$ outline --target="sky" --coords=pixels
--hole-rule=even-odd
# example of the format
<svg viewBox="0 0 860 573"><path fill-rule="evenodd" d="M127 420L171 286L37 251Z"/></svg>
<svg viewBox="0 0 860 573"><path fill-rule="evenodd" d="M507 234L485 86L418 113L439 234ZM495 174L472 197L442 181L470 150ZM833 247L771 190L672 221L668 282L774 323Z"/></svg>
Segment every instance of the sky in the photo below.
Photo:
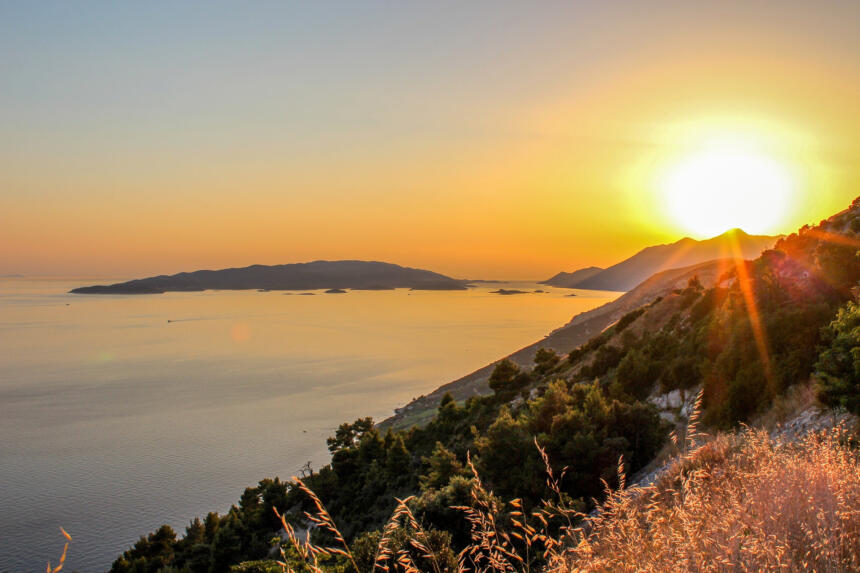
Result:
<svg viewBox="0 0 860 573"><path fill-rule="evenodd" d="M781 165L792 185L764 232L786 233L845 208L860 191L860 2L672 2L668 1L532 2L39 2L0 0L0 274L133 277L198 269L330 259L374 259L429 269L462 278L538 279L584 266L613 264L647 246L697 234L669 204L661 183L714 140L736 141Z"/></svg>

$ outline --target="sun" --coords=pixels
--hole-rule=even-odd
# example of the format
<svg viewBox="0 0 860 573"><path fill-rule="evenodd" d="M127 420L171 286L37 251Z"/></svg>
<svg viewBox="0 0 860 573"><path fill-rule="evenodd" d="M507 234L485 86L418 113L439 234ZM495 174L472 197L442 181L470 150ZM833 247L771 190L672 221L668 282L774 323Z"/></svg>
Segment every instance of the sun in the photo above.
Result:
<svg viewBox="0 0 860 573"><path fill-rule="evenodd" d="M668 211L677 224L699 237L711 237L733 228L740 228L750 233L772 233L783 223L795 190L794 180L788 166L742 142L723 142L702 148L682 158L667 170L659 185Z"/></svg>

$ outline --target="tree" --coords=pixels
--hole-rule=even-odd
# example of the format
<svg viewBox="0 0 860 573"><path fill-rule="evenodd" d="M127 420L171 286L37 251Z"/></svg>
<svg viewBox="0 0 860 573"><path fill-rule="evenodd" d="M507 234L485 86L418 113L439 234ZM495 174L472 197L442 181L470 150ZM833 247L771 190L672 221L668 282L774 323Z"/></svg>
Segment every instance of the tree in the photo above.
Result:
<svg viewBox="0 0 860 573"><path fill-rule="evenodd" d="M193 573L207 573L209 566L209 548L208 543L212 540L207 538L205 524L198 518L194 518L187 527L183 538L177 542L175 548L176 556L176 560L175 564L178 569L186 569Z"/></svg>
<svg viewBox="0 0 860 573"><path fill-rule="evenodd" d="M212 542L210 552L210 573L223 573L228 571L229 567L240 562L245 556L245 545L247 530L237 514L237 510L231 509L216 533Z"/></svg>
<svg viewBox="0 0 860 573"><path fill-rule="evenodd" d="M327 438L327 443L329 451L333 453L341 449L351 447L356 445L363 435L374 427L373 420L371 417L357 419L353 424L343 423L337 429L334 437Z"/></svg>
<svg viewBox="0 0 860 573"><path fill-rule="evenodd" d="M818 383L818 396L824 404L835 407L842 407L855 414L860 414L860 306L855 302L850 302L838 312L837 316L825 331L825 341L827 345L820 355L816 367L816 376Z"/></svg>
<svg viewBox="0 0 860 573"><path fill-rule="evenodd" d="M462 410L458 407L452 395L447 391L442 398L439 405L436 418L433 423L436 429L444 433L450 433L453 429L463 414Z"/></svg>
<svg viewBox="0 0 860 573"><path fill-rule="evenodd" d="M642 352L636 348L627 352L616 369L616 382L623 393L639 400L645 400L652 390L655 380L653 361Z"/></svg>
<svg viewBox="0 0 860 573"><path fill-rule="evenodd" d="M411 468L411 457L404 443L403 437L398 434L394 439L392 445L387 449L385 462L386 466L386 471L389 475L389 481L400 481L400 479L408 474Z"/></svg>
<svg viewBox="0 0 860 573"><path fill-rule="evenodd" d="M661 385L664 392L677 389L681 391L682 399L685 391L698 385L701 381L701 375L697 358L691 355L682 355L675 358L671 363L663 375Z"/></svg>
<svg viewBox="0 0 860 573"><path fill-rule="evenodd" d="M622 349L613 345L602 345L598 349L590 366L583 368L582 374L588 378L592 378L601 376L619 364L625 354Z"/></svg>
<svg viewBox="0 0 860 573"><path fill-rule="evenodd" d="M478 466L481 477L487 481L494 492L505 498L525 497L536 498L544 492L544 468L533 442L534 438L524 425L512 417L507 407L503 407L495 421L487 430L486 434L476 442L479 455Z"/></svg>
<svg viewBox="0 0 860 573"><path fill-rule="evenodd" d="M422 489L436 488L440 488L446 485L453 476L463 474L464 468L457 458L455 454L446 448L442 443L437 441L433 453L429 456L422 458L422 462L428 465L427 473L421 476L419 481Z"/></svg>
<svg viewBox="0 0 860 573"><path fill-rule="evenodd" d="M640 308L626 314L619 319L615 325L615 333L620 333L633 323L639 317L646 311L645 306Z"/></svg>
<svg viewBox="0 0 860 573"><path fill-rule="evenodd" d="M494 369L489 379L489 387L497 393L517 390L522 384L522 378L519 366L509 359L506 358L498 363Z"/></svg>
<svg viewBox="0 0 860 573"><path fill-rule="evenodd" d="M818 246L815 253L818 264L831 283L846 291L852 287L856 286L860 278L860 251L854 246L843 245L831 242L822 241Z"/></svg>
<svg viewBox="0 0 860 573"><path fill-rule="evenodd" d="M154 532L145 537L141 537L136 544L112 564L111 573L155 573L168 566L172 565L175 556L176 534L170 526L164 524Z"/></svg>
<svg viewBox="0 0 860 573"><path fill-rule="evenodd" d="M537 350L535 358L535 371L540 374L545 374L554 368L560 360L560 358L554 350L547 348L541 348Z"/></svg>

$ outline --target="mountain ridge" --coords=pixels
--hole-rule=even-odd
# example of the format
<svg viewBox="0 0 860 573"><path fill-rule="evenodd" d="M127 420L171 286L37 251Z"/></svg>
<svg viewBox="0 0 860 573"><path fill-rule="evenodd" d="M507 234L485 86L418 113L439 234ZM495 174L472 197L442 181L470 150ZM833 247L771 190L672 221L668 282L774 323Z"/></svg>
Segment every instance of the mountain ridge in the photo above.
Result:
<svg viewBox="0 0 860 573"><path fill-rule="evenodd" d="M539 282L538 284L543 284L551 286L563 287L568 284L575 284L598 274L606 269L595 266L590 266L570 272L560 272L548 279Z"/></svg>
<svg viewBox="0 0 860 573"><path fill-rule="evenodd" d="M749 259L757 257L762 251L773 246L782 236L751 235L736 227L709 239L699 240L685 237L675 242L646 247L623 261L580 279L577 274L584 269L570 273L560 273L542 283L558 287L627 292L655 273L673 268L681 268L720 258L734 258L739 254L740 258Z"/></svg>

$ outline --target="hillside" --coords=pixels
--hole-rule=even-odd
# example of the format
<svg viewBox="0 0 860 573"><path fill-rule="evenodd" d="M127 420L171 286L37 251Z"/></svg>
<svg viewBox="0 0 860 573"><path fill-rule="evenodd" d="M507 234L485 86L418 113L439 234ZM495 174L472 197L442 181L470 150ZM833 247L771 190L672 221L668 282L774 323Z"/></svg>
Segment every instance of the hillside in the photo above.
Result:
<svg viewBox="0 0 860 573"><path fill-rule="evenodd" d="M715 259L740 257L746 259L756 258L764 250L773 246L779 237L749 235L739 229L733 229L719 236L700 241L689 238L685 238L671 244L653 246L643 249L628 259L595 273L560 273L545 282L559 287L617 291L628 291L652 275L663 270L686 267Z"/></svg>
<svg viewBox="0 0 860 573"><path fill-rule="evenodd" d="M574 288L570 285L575 285L598 274L604 270L600 267L593 266L570 272L560 272L552 277L538 283L552 286L566 288Z"/></svg>
<svg viewBox="0 0 860 573"><path fill-rule="evenodd" d="M854 540L860 525L855 506L840 504L842 494L858 495L854 478L829 479L859 468L844 439L818 449L816 438L799 449L741 437L731 451L699 449L704 434L734 433L740 428L791 416L790 428L801 426L798 408L818 408L811 400L860 413L860 308L856 301L860 276L860 198L850 208L815 227L804 227L752 261L726 259L658 274L606 308L584 313L553 335L576 346L563 356L546 347L520 351L534 359L526 366L505 359L494 366L488 378L489 394L460 401L446 393L425 425L382 431L369 417L341 424L327 442L332 463L291 483L269 478L243 492L240 502L223 515L212 513L190 524L181 538L167 525L140 540L115 561L112 571L248 571L277 571L272 538L279 533L280 560L295 571L370 572L378 566L388 571L535 571L554 564L562 571L589 567L595 555L576 549L605 547L599 558L612 559L616 490L623 490L629 474L645 487L629 495L654 494L641 509L648 515L690 517L659 528L641 527L638 518L620 523L635 538L624 547L635 552L646 543L682 533L695 540L705 524L713 535L760 542L759 549L736 545L713 553L700 546L690 548L705 556L736 556L755 566L758 557L791 563L849 564L853 554L817 550L832 539ZM737 519L716 521L713 510L684 502L697 499L695 491L725 494L726 506L760 530L737 529ZM672 546L651 545L641 558L669 559L670 569L680 568ZM780 510L791 491L805 498L789 515ZM774 554L768 550L783 543L809 551L803 554ZM709 470L731 472L708 491ZM297 540L295 530L317 526L307 543ZM811 388L815 398L799 403L794 398L802 388ZM774 501L755 513L747 500ZM791 489L778 487L782 476L791 475ZM601 527L580 529L586 519ZM673 458L678 465L661 472ZM591 530L608 537L588 537Z"/></svg>
<svg viewBox="0 0 860 573"><path fill-rule="evenodd" d="M541 340L514 352L463 377L448 383L396 410L394 415L380 423L380 427L403 428L415 423L425 422L435 411L443 396L449 392L456 400L464 400L472 396L485 395L492 392L488 385L489 378L496 365L503 360L507 359L522 367L529 367L534 361L535 355L540 348L550 349L560 354L565 354L599 334L627 313L685 286L691 278L696 277L704 285L711 288L719 277L733 266L731 259L720 259L677 269L662 271L649 278L632 290L613 301L575 316L569 323L557 329Z"/></svg>
<svg viewBox="0 0 860 573"><path fill-rule="evenodd" d="M163 275L109 285L101 285L76 288L70 292L77 294L156 294L173 291L232 290L265 289L272 290L354 289L365 290L408 288L419 290L463 290L467 288L465 282L430 271L405 267L389 263L347 260L343 261L319 261L269 266L257 265L241 268L185 272L169 276Z"/></svg>

